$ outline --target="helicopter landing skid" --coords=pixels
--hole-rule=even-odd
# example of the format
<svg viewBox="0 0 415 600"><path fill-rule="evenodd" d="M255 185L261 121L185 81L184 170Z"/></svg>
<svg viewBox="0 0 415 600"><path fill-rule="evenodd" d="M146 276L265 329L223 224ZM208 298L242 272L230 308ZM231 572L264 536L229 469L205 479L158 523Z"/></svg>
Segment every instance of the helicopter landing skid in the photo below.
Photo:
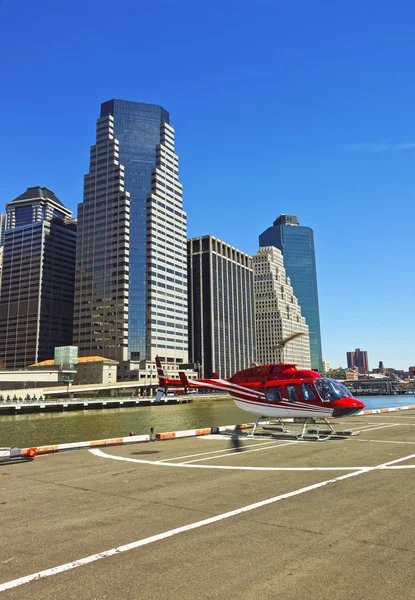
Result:
<svg viewBox="0 0 415 600"><path fill-rule="evenodd" d="M321 429L319 423L316 419L298 418L294 419L294 423L302 425L301 433L287 427L287 422L281 419L276 420L273 424L268 421L261 425L259 422L267 417L261 417L256 420L250 433L244 434L248 437L269 437L275 439L291 439L301 441L322 441L340 439L345 439L349 437L359 435L360 431L344 430L336 430L327 419L322 419L321 424L326 426L328 429ZM260 426L263 432L256 433L257 426Z"/></svg>

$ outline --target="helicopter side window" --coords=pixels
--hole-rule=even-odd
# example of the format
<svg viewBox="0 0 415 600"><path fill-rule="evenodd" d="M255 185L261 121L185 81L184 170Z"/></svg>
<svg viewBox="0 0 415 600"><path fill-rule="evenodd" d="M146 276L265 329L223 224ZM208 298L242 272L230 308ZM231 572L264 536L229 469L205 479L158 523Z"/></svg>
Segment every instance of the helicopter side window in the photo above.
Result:
<svg viewBox="0 0 415 600"><path fill-rule="evenodd" d="M271 403L281 401L281 387L279 386L274 386L266 388L265 393L266 400Z"/></svg>
<svg viewBox="0 0 415 600"><path fill-rule="evenodd" d="M286 389L287 387L288 399L289 401L293 402L297 402L298 400L298 395L297 388L296 384L287 384Z"/></svg>
<svg viewBox="0 0 415 600"><path fill-rule="evenodd" d="M304 383L302 384L302 388L303 396L304 400L308 400L311 401L316 400L316 396L314 391L310 383Z"/></svg>

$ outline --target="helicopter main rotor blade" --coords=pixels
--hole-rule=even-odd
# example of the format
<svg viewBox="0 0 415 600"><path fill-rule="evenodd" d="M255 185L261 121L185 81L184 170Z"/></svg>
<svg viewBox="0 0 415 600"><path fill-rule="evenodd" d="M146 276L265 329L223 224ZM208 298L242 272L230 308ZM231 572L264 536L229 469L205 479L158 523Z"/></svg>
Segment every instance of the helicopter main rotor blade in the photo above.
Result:
<svg viewBox="0 0 415 600"><path fill-rule="evenodd" d="M305 332L295 332L287 337L277 344L275 345L273 349L281 349L288 343L294 339L300 336L305 335Z"/></svg>

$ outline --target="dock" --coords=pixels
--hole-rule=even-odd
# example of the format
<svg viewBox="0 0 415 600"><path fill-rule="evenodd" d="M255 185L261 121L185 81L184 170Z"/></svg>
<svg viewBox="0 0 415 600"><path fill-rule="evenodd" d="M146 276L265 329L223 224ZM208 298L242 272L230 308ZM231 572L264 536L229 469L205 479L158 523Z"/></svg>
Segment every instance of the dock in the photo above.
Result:
<svg viewBox="0 0 415 600"><path fill-rule="evenodd" d="M376 595L377 600L412 600L415 545L412 523L415 458L415 410L356 416L341 422L361 435L342 440L314 442L241 437L240 448L233 447L231 437L221 432L194 435L159 435L156 441L38 455L33 461L0 465L2 536L0 551L0 595L12 600L56 598L77 599L184 598L242 600L283 598L289 600L308 597L311 593L324 600L366 599Z"/></svg>
<svg viewBox="0 0 415 600"><path fill-rule="evenodd" d="M188 396L177 396L172 397L166 396L160 401L156 401L155 398L137 397L130 398L126 397L116 398L112 397L96 399L97 398L51 399L45 400L41 402L37 401L30 401L22 400L18 402L14 401L10 402L4 401L0 403L0 414L22 414L44 412L57 412L68 411L93 410L115 408L140 407L156 405L162 405L183 404L193 402L193 396Z"/></svg>

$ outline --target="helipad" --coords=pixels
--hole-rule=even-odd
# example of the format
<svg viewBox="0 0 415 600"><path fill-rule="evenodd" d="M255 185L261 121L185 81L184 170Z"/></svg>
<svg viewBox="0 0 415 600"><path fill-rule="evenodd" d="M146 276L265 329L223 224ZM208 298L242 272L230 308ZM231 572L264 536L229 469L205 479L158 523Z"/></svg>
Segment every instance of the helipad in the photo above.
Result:
<svg viewBox="0 0 415 600"><path fill-rule="evenodd" d="M361 432L359 437L321 442L243 438L241 451L235 451L228 436L214 435L38 456L33 462L0 465L0 509L1 513L0 590L6 598L53 599L176 598L299 599L313 594L321 598L413 598L415 544L412 527L415 486L415 411L350 418L347 425Z"/></svg>

